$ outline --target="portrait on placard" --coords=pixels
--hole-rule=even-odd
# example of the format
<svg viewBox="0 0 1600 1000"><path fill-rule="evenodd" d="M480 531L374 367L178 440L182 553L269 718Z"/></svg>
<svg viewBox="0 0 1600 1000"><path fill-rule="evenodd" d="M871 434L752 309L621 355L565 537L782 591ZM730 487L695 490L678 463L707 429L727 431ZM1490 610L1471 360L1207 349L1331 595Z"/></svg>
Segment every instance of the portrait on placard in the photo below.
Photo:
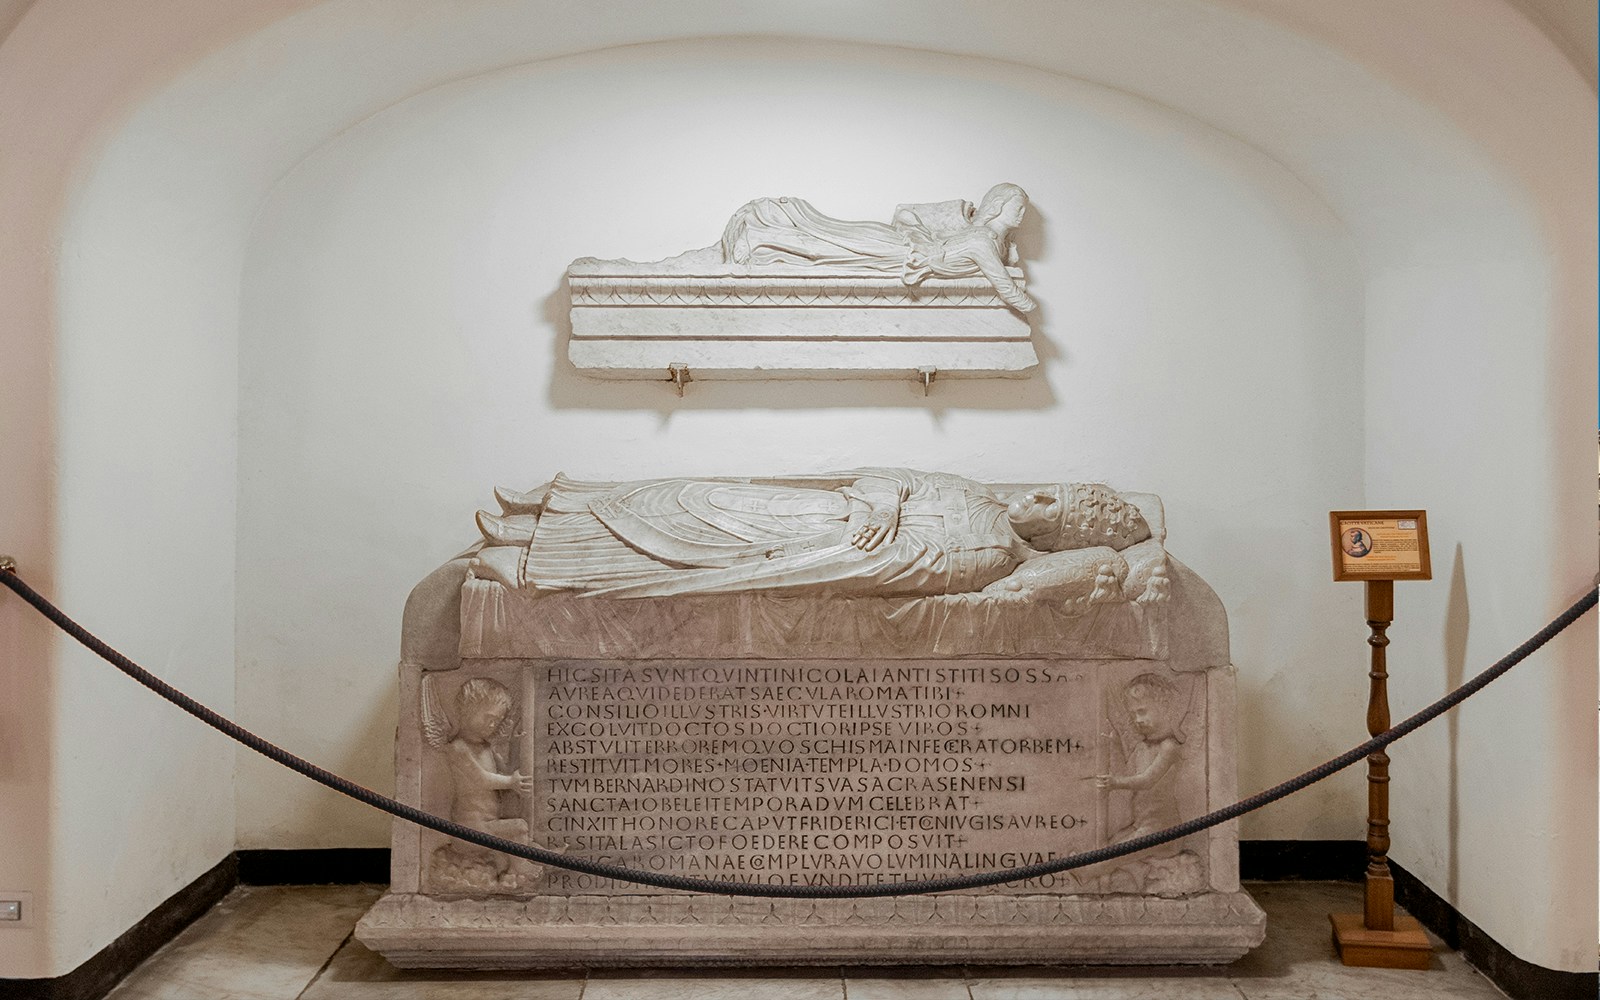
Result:
<svg viewBox="0 0 1600 1000"><path fill-rule="evenodd" d="M1351 558L1363 558L1371 552L1371 536L1362 526L1355 526L1346 529L1341 533L1342 549L1345 555Z"/></svg>

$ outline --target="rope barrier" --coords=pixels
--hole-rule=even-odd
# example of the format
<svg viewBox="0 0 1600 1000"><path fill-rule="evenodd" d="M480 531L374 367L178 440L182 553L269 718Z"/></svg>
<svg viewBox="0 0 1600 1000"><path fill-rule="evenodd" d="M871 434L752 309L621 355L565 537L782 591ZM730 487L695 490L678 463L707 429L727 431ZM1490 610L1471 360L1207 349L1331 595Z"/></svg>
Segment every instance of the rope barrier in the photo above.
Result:
<svg viewBox="0 0 1600 1000"><path fill-rule="evenodd" d="M679 891L751 897L826 898L864 898L946 892L1021 881L1106 862L1198 833L1270 804L1323 779L1384 748L1443 714L1497 679L1597 605L1600 588L1592 590L1515 650L1449 694L1379 735L1294 778L1225 807L1158 832L1073 855L1006 870L917 881L853 886L787 886L728 882L655 873L565 855L487 834L390 798L308 762L240 726L163 681L93 635L21 580L10 560L0 559L0 581L62 630L135 681L244 746L331 789L404 820L466 842L529 861L615 880Z"/></svg>

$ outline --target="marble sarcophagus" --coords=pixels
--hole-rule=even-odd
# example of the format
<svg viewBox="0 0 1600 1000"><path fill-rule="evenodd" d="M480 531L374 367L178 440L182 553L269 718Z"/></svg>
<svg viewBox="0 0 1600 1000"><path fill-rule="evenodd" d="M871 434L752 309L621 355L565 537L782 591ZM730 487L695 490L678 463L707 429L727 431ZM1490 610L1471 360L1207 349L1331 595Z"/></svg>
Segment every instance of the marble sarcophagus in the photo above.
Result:
<svg viewBox="0 0 1600 1000"><path fill-rule="evenodd" d="M593 483L560 478L529 493L499 492L503 514L479 516L484 540L418 585L405 608L396 757L398 797L471 826L566 854L724 882L801 886L874 885L1025 865L1156 831L1234 800L1234 677L1222 604L1199 577L1167 554L1160 500L1094 485L983 484L948 474L876 468L832 476ZM506 859L397 821L390 890L359 923L358 937L398 966L509 967L720 964L1214 963L1232 960L1263 940L1264 914L1239 887L1236 831L1231 824L1100 866L975 891L872 899L757 899L669 891Z"/></svg>

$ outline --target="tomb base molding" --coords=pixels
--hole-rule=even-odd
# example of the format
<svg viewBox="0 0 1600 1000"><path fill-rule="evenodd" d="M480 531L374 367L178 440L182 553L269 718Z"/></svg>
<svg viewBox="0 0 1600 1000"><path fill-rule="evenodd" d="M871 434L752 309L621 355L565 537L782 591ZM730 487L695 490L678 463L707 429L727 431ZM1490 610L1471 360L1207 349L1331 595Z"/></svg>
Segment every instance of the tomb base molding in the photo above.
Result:
<svg viewBox="0 0 1600 1000"><path fill-rule="evenodd" d="M1236 959L1262 940L1265 917L1247 894L1214 892L1191 898L1025 896L965 893L858 900L754 899L677 894L564 896L448 899L418 894L388 894L363 919L356 933L398 967L521 968L666 966L1005 964L1221 964Z"/></svg>

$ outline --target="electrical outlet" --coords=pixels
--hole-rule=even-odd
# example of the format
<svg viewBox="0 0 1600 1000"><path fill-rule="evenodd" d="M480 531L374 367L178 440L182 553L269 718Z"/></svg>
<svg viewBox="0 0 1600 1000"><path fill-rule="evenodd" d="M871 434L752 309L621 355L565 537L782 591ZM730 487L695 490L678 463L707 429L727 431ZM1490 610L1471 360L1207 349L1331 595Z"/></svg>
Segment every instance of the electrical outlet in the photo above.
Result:
<svg viewBox="0 0 1600 1000"><path fill-rule="evenodd" d="M5 929L32 926L34 921L34 904L31 892L0 889L0 933Z"/></svg>

